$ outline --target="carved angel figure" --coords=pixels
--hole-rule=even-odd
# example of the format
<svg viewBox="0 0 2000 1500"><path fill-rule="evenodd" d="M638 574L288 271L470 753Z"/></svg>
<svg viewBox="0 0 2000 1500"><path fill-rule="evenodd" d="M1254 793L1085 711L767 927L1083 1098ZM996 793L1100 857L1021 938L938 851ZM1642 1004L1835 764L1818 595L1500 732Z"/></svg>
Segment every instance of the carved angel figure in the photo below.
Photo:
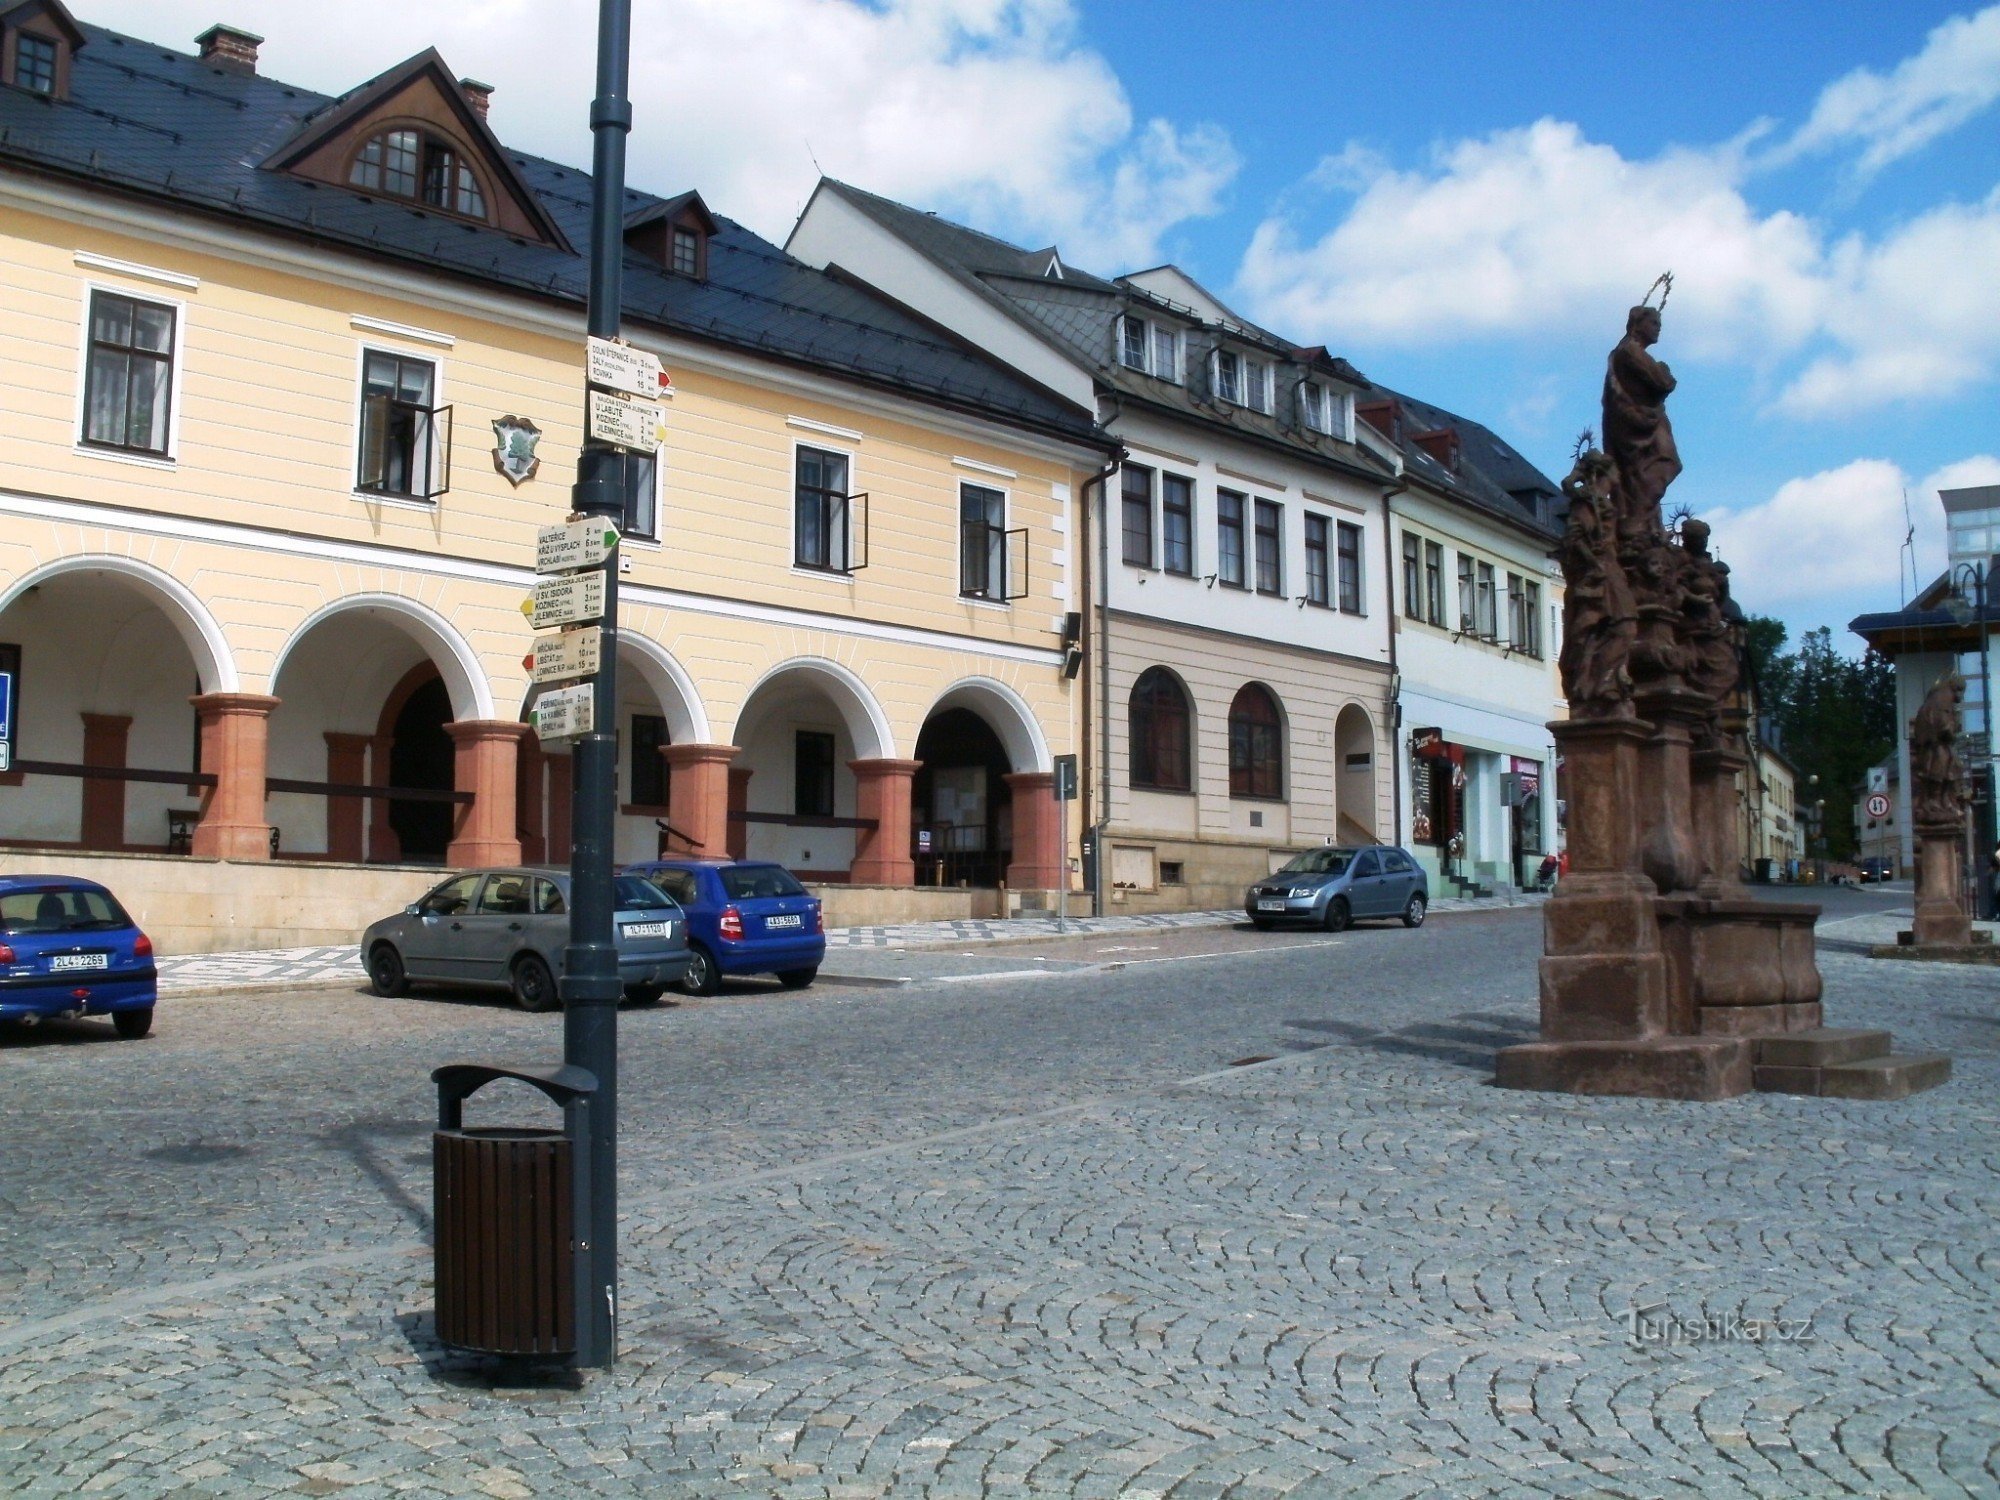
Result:
<svg viewBox="0 0 2000 1500"><path fill-rule="evenodd" d="M1689 687L1701 693L1707 701L1705 715L1712 729L1718 723L1721 707L1737 687L1740 670L1738 651L1728 620L1729 588L1727 567L1714 558L1708 547L1712 529L1704 522L1690 517L1681 526L1681 634L1686 656L1685 679Z"/></svg>
<svg viewBox="0 0 2000 1500"><path fill-rule="evenodd" d="M1572 714L1580 718L1620 718L1633 716L1628 661L1637 632L1637 613L1629 585L1618 559L1612 461L1602 452L1592 449L1580 455L1562 487L1569 500L1568 524L1558 553L1566 584L1564 636L1558 664Z"/></svg>

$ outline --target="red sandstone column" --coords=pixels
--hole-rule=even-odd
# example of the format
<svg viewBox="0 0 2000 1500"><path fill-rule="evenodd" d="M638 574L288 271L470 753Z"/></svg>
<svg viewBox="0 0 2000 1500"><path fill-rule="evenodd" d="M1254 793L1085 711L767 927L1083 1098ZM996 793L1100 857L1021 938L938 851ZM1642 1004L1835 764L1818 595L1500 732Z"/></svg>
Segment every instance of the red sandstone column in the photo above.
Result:
<svg viewBox="0 0 2000 1500"><path fill-rule="evenodd" d="M336 861L358 863L364 859L364 822L367 803L361 798L335 796L327 798L327 858ZM327 780L333 784L356 785L366 784L366 756L372 737L368 735L328 731L323 733L327 748Z"/></svg>
<svg viewBox="0 0 2000 1500"><path fill-rule="evenodd" d="M1012 790L1013 857L1006 870L1006 884L1012 890L1055 890L1066 880L1066 863L1059 830L1058 807L1053 795L1054 775L1050 772L1009 773L1003 778Z"/></svg>
<svg viewBox="0 0 2000 1500"><path fill-rule="evenodd" d="M454 788L474 793L473 803L459 805L454 837L447 849L447 861L458 866L519 863L522 852L516 830L516 750L530 729L515 721L474 721L451 722L444 726L455 745Z"/></svg>
<svg viewBox="0 0 2000 1500"><path fill-rule="evenodd" d="M738 746L709 744L680 744L661 747L661 753L670 770L668 823L674 831L696 842L691 852L709 858L719 857L730 849L731 826L728 815L732 805L730 762L741 753ZM681 842L669 835L670 847Z"/></svg>
<svg viewBox="0 0 2000 1500"><path fill-rule="evenodd" d="M373 862L383 863L394 862L401 858L400 841L390 821L391 804L389 799L379 797L368 800L368 858ZM377 735L370 738L371 773L367 784L381 789L393 785L391 768L393 740L389 735Z"/></svg>
<svg viewBox="0 0 2000 1500"><path fill-rule="evenodd" d="M747 812L747 788L753 772L749 769L732 767L727 771L727 810L730 815L726 827L725 849L730 858L740 860L747 857L748 824L736 815Z"/></svg>
<svg viewBox="0 0 2000 1500"><path fill-rule="evenodd" d="M81 842L86 849L119 850L125 846L126 783L121 780L90 778L83 780L81 794ZM82 713L84 765L122 770L128 765L128 741L132 717L86 713Z"/></svg>
<svg viewBox="0 0 2000 1500"><path fill-rule="evenodd" d="M857 816L877 822L874 830L857 830L857 852L850 869L850 880L856 884L912 886L916 876L911 850L911 800L913 779L923 762L913 760L873 759L848 762L857 780Z"/></svg>
<svg viewBox="0 0 2000 1500"><path fill-rule="evenodd" d="M200 821L193 833L192 852L196 855L243 861L270 859L270 826L265 816L269 716L281 701L272 696L237 693L210 693L189 699L199 715L203 769L217 776L217 786L204 790Z"/></svg>

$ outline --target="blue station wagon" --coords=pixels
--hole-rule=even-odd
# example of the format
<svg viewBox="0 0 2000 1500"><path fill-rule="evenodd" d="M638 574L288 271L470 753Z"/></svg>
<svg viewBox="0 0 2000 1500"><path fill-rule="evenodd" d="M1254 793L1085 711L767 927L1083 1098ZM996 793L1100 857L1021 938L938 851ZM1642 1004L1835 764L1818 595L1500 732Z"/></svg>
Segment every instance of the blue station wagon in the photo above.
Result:
<svg viewBox="0 0 2000 1500"><path fill-rule="evenodd" d="M679 859L648 862L629 867L627 873L643 876L661 887L686 910L689 930L689 963L682 985L689 994L713 994L723 976L774 974L786 988L804 988L813 982L826 951L822 906L784 866L769 862Z"/></svg>
<svg viewBox="0 0 2000 1500"><path fill-rule="evenodd" d="M109 1015L120 1037L143 1038L151 1028L157 996L157 975L152 944L106 888L80 877L46 876L0 876L0 1019L32 1024L44 1018Z"/></svg>
<svg viewBox="0 0 2000 1500"><path fill-rule="evenodd" d="M1245 892L1245 912L1260 930L1282 921L1314 923L1329 931L1343 931L1355 918L1398 918L1408 927L1421 927L1428 909L1427 875L1406 850L1391 846L1360 847L1323 847L1304 851Z"/></svg>

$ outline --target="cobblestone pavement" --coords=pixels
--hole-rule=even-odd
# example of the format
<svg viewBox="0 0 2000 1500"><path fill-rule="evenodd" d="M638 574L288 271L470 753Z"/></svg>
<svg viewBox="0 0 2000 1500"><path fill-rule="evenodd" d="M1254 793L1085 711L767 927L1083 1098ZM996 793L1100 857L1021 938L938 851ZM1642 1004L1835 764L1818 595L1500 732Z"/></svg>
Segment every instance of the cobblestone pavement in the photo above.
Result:
<svg viewBox="0 0 2000 1500"><path fill-rule="evenodd" d="M1283 936L1217 958L623 1012L623 1361L582 1388L495 1385L490 1368L440 1351L428 1329L428 1067L457 1057L551 1055L561 1023L483 1000L231 997L163 1011L153 1040L121 1044L102 1023L55 1023L5 1043L13 1085L0 1110L0 1490L26 1495L1153 1495L1883 1495L2000 1493L2000 1322L1991 1224L2000 1205L2000 986L1990 972L1825 952L1832 1018L1895 1027L1902 1045L1952 1051L1953 1082L1901 1105L1758 1096L1714 1106L1505 1093L1489 1087L1492 1049L1531 1033L1537 921L1504 911L1426 926ZM1631 1311L1674 1329L1678 1340L1633 1339ZM491 1101L483 1118L519 1118L526 1104Z"/></svg>
<svg viewBox="0 0 2000 1500"><path fill-rule="evenodd" d="M837 968L839 955L850 950L888 950L1042 940L1066 935L1080 937L1232 925L1243 921L1242 911L1235 909L1070 919L1060 926L1056 917L951 921L829 929L829 953ZM157 961L163 994L207 994L284 985L326 985L361 981L365 976L356 945L165 956ZM1438 914L1499 909L1539 902L1542 896L1509 893L1482 900L1439 898L1432 907Z"/></svg>

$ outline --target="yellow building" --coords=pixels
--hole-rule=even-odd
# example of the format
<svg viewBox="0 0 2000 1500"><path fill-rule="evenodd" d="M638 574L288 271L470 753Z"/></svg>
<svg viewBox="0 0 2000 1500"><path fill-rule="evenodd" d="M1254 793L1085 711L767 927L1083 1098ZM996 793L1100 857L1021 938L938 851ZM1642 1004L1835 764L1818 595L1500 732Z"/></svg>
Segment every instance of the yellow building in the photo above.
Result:
<svg viewBox="0 0 2000 1500"><path fill-rule="evenodd" d="M190 56L75 22L56 0L31 0L0 12L0 667L14 670L18 704L0 823L14 866L81 868L86 850L130 860L107 877L186 946L343 939L437 864L564 857L568 841L568 757L538 747L526 722L534 529L563 517L580 444L587 177L504 148L487 126L485 86L457 79L429 52L333 101L258 76L255 37L216 27ZM787 257L699 200L629 195L626 338L660 355L674 382L658 461L631 460L620 624L621 859L689 849L773 857L844 891L833 917L972 911L971 888L1049 891L1066 878L1049 788L1052 759L1079 744L1084 707L1064 664L1082 595L1071 567L1078 489L1111 449L1087 413L979 357L881 298Z"/></svg>

